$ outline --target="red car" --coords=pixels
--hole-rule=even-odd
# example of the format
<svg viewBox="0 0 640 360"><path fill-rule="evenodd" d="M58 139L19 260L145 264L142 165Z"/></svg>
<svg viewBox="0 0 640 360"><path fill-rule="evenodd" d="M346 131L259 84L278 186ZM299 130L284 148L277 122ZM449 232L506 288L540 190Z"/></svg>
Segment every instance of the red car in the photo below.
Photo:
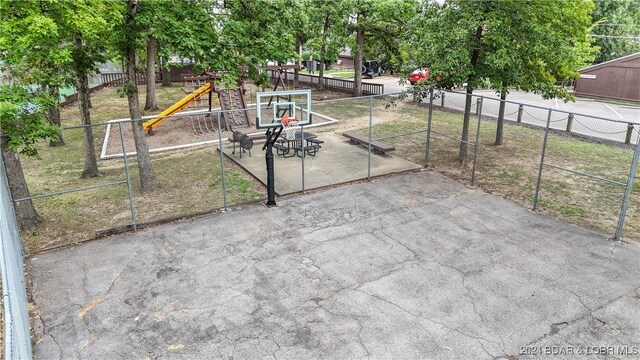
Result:
<svg viewBox="0 0 640 360"><path fill-rule="evenodd" d="M409 77L408 79L412 86L421 81L428 79L430 73L429 68L425 67L423 67L412 72ZM440 76L436 76L436 81L440 81Z"/></svg>
<svg viewBox="0 0 640 360"><path fill-rule="evenodd" d="M409 77L408 79L412 86L413 85L414 85L420 81L425 80L429 78L429 68L425 67L423 67L412 72Z"/></svg>

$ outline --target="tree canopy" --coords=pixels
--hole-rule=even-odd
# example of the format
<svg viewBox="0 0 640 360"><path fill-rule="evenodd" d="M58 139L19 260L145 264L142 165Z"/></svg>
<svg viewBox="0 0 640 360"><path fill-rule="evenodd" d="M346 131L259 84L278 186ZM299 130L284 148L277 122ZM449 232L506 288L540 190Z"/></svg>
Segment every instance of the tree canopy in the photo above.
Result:
<svg viewBox="0 0 640 360"><path fill-rule="evenodd" d="M640 1L634 0L596 0L593 14L594 26L592 33L596 40L596 44L600 49L594 62L598 63L614 59L640 51Z"/></svg>
<svg viewBox="0 0 640 360"><path fill-rule="evenodd" d="M547 97L570 97L562 87L557 85L558 81L578 77L577 70L592 60L595 49L589 36L593 4L592 0L560 0L486 1L474 2L459 0L449 0L442 2L425 2L420 16L415 21L408 40L411 45L411 56L421 66L430 66L430 83L443 88L452 88L465 83L468 94L463 125L462 140L468 140L468 125L472 92L488 80L493 88L502 93L506 93L511 88L537 92ZM460 160L466 159L466 145L463 141L461 145Z"/></svg>
<svg viewBox="0 0 640 360"><path fill-rule="evenodd" d="M36 145L38 141L56 136L58 132L58 128L48 124L45 116L47 108L52 101L56 101L58 99L51 99L45 92L31 91L23 86L15 85L0 85L0 135L7 138L7 145L12 151L29 156L38 156L38 151Z"/></svg>

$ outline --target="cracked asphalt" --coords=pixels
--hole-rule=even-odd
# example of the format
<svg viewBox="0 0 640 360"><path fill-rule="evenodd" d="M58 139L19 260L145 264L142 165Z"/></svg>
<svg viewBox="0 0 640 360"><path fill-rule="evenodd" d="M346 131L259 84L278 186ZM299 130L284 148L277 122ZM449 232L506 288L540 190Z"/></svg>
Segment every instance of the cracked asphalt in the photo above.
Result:
<svg viewBox="0 0 640 360"><path fill-rule="evenodd" d="M471 189L434 172L417 172L280 199L277 208L268 209L257 203L221 213L41 254L28 260L34 304L34 351L36 359L251 359L262 358L305 359L309 358L484 359L541 359L528 353L546 347L640 346L640 247L637 243L611 242L606 237L529 211L504 199Z"/></svg>

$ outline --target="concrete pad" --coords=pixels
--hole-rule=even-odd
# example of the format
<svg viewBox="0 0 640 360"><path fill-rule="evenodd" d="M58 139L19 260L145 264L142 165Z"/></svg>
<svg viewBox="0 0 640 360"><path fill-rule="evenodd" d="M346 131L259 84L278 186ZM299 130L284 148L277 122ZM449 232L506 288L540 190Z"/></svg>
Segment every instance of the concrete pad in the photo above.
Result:
<svg viewBox="0 0 640 360"><path fill-rule="evenodd" d="M316 156L308 156L304 157L305 175L305 190L312 189L359 180L368 178L368 149L363 146L350 144L346 138L337 134L325 132L317 133L318 139L324 141L320 150ZM284 195L302 191L302 159L297 156L286 158L276 155L274 162L275 170L275 190L278 195ZM240 159L239 153L231 154L231 149L225 148L225 153L232 160L266 186L266 161L262 149L263 143L255 145L251 158L245 152ZM418 169L422 167L421 166L389 153L385 155L371 154L371 175L376 176Z"/></svg>
<svg viewBox="0 0 640 360"><path fill-rule="evenodd" d="M443 359L541 358L531 352L559 347L576 349L575 358L594 358L591 354L577 352L595 346L617 347L610 354L612 358L638 358L621 354L619 349L637 350L640 331L640 246L635 243L612 243L603 236L532 212L506 200L472 189L433 172L414 172L373 181L279 199L279 206L270 209L258 204L222 213L41 254L28 260L35 311L35 354L37 359L244 359L267 358L304 359L310 358Z"/></svg>

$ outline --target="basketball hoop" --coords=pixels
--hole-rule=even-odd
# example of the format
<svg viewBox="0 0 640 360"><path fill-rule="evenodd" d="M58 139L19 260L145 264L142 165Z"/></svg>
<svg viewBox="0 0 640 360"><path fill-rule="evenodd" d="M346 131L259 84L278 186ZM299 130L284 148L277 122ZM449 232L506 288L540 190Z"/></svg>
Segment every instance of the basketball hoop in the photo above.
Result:
<svg viewBox="0 0 640 360"><path fill-rule="evenodd" d="M285 116L281 120L281 124L284 130L285 134L285 138L288 140L295 140L295 135L299 127L298 125L300 121L299 120L294 118L290 118Z"/></svg>

